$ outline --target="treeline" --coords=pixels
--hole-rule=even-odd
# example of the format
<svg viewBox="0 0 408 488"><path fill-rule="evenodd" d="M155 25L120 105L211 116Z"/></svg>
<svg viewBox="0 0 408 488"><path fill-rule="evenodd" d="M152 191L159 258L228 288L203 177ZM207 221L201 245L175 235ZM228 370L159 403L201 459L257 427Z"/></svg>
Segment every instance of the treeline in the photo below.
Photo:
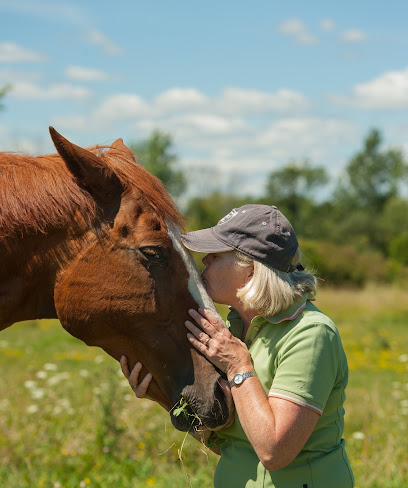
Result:
<svg viewBox="0 0 408 488"><path fill-rule="evenodd" d="M363 142L362 147L348 163L343 174L336 180L331 179L325 169L317 167L307 160L301 162L291 161L283 168L270 173L261 197L246 196L216 192L206 196L191 199L186 206L185 213L189 230L212 226L233 208L248 203L259 203L277 206L288 218L296 230L306 262L326 284L342 286L363 286L371 282L408 285L408 200L404 194L408 181L408 163L399 149L382 149L382 136L379 130L373 128ZM153 173L160 177L171 194L175 197L181 196L186 187L186 182L182 172L177 167L177 158L171 151L171 137L156 131L149 140L131 146L137 158Z"/></svg>

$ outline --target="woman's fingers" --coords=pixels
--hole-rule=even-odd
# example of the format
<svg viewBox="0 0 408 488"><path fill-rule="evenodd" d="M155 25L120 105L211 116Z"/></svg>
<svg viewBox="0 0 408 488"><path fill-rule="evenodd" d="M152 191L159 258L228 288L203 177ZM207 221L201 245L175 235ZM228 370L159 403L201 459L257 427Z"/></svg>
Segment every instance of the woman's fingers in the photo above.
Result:
<svg viewBox="0 0 408 488"><path fill-rule="evenodd" d="M188 310L188 314L192 317L201 329L209 335L212 336L217 332L221 332L226 329L225 325L215 316L205 309L199 308L198 311L193 309Z"/></svg>
<svg viewBox="0 0 408 488"><path fill-rule="evenodd" d="M188 319L185 323L185 325L189 330L194 337L202 344L205 344L208 338L209 339L210 338L209 334L205 333L202 329L199 328L194 324L190 321Z"/></svg>
<svg viewBox="0 0 408 488"><path fill-rule="evenodd" d="M226 328L225 324L217 317L211 312L207 309L199 308L198 310L201 315L204 316L209 323L211 325L217 330L221 330Z"/></svg>
<svg viewBox="0 0 408 488"><path fill-rule="evenodd" d="M147 391L150 383L152 379L152 377L151 373L148 373L141 382L138 386L137 388L133 388L137 397L139 398L143 398L147 396Z"/></svg>
<svg viewBox="0 0 408 488"><path fill-rule="evenodd" d="M131 372L128 378L130 384L132 388L136 385L138 384L139 374L142 368L142 364L139 362L137 362Z"/></svg>
<svg viewBox="0 0 408 488"><path fill-rule="evenodd" d="M129 379L129 375L130 375L127 358L126 356L121 356L120 361L121 368L122 372L127 379Z"/></svg>
<svg viewBox="0 0 408 488"><path fill-rule="evenodd" d="M120 360L121 368L123 373L128 380L130 385L132 389L135 393L138 398L142 398L147 396L147 391L150 383L152 379L152 374L148 373L139 384L139 375L142 369L142 363L138 362L136 364L130 373L127 359L125 356L122 356Z"/></svg>

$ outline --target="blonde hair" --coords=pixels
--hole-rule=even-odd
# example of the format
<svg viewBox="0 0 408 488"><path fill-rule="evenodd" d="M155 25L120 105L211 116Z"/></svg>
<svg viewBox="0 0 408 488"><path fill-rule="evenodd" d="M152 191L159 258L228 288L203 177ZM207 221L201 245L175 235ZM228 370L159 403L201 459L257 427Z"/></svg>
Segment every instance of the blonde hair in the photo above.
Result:
<svg viewBox="0 0 408 488"><path fill-rule="evenodd" d="M238 251L236 253L238 266L245 267L253 266L253 275L249 282L244 286L237 290L237 296L243 304L245 308L254 310L259 314L265 316L272 316L286 309L293 304L295 300L301 297L304 293L309 292L315 295L317 288L317 280L313 273L305 270L297 270L287 273L266 266L242 253ZM291 262L292 265L300 264L301 253L298 249Z"/></svg>

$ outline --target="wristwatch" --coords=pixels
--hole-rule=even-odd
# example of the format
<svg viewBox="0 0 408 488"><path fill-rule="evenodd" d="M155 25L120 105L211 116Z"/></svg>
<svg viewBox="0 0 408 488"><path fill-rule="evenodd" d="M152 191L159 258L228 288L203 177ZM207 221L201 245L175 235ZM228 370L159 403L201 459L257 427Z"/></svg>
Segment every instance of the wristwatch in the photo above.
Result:
<svg viewBox="0 0 408 488"><path fill-rule="evenodd" d="M242 384L247 378L257 376L255 371L249 371L251 372L238 373L234 375L233 379L229 382L229 386L231 387Z"/></svg>

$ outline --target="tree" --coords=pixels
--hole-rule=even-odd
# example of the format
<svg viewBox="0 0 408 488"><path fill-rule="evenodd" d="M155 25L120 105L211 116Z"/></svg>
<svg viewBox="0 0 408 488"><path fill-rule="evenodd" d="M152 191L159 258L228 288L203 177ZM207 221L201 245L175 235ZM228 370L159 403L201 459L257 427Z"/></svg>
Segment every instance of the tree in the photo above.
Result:
<svg viewBox="0 0 408 488"><path fill-rule="evenodd" d="M152 134L149 139L128 145L138 161L151 173L160 179L169 193L174 197L180 196L186 190L186 182L183 172L173 168L177 160L176 155L171 153L172 140L170 135L157 130Z"/></svg>
<svg viewBox="0 0 408 488"><path fill-rule="evenodd" d="M408 177L408 165L399 149L394 148L381 152L382 136L379 130L373 128L365 138L363 149L351 159L346 169L345 179L336 192L337 201L343 205L347 211L351 208L361 208L371 212L382 212L388 200L399 195L401 181Z"/></svg>
<svg viewBox="0 0 408 488"><path fill-rule="evenodd" d="M185 212L187 217L188 226L189 230L196 230L202 228L211 227L217 224L218 221L233 209L253 201L249 198L228 194L223 194L219 192L214 192L205 197L197 197L190 200Z"/></svg>
<svg viewBox="0 0 408 488"><path fill-rule="evenodd" d="M387 256L389 238L395 236L398 231L395 226L392 232L383 216L386 212L390 216L389 204L398 197L401 190L401 185L408 176L408 165L399 149L394 148L386 150L381 150L382 136L379 130L373 128L364 140L363 147L348 163L343 180L338 186L335 193L334 200L336 212L332 217L337 223L332 237L339 242L352 242L361 249L368 248L377 249Z"/></svg>
<svg viewBox="0 0 408 488"><path fill-rule="evenodd" d="M304 234L306 223L315 206L315 193L327 184L328 177L324 168L310 166L310 161L306 160L299 164L295 161L288 162L288 165L281 169L270 173L267 183L265 197L265 203L277 205L291 222L299 234Z"/></svg>

